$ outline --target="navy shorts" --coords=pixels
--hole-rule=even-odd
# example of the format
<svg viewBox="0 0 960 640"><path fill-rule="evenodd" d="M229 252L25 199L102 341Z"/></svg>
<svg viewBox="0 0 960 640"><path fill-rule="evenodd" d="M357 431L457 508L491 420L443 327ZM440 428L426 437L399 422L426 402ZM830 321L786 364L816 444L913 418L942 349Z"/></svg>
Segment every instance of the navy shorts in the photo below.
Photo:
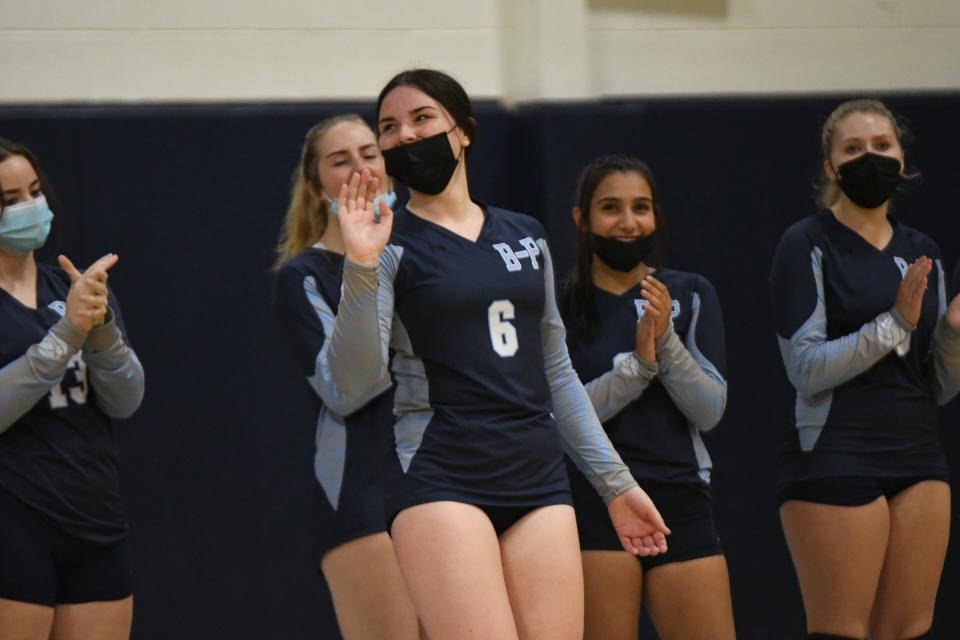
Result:
<svg viewBox="0 0 960 640"><path fill-rule="evenodd" d="M58 528L31 507L6 491L0 488L0 598L52 607L58 604L75 604L99 601L114 601L124 599L132 594L129 549L127 539L109 546L105 546L69 535Z"/></svg>
<svg viewBox="0 0 960 640"><path fill-rule="evenodd" d="M787 483L778 491L778 500L781 505L787 501L796 500L838 506L860 506L868 504L882 496L890 499L906 489L920 482L931 480L950 482L947 474L930 474L928 475L887 478L852 476L828 477Z"/></svg>
<svg viewBox="0 0 960 640"><path fill-rule="evenodd" d="M556 505L568 505L572 506L569 494L563 493L534 500L532 504L514 505L494 505L476 504L469 500L455 496L438 497L436 501L448 501L466 504L479 508L489 519L498 538L523 517L539 508ZM405 509L415 506L432 502L431 500L425 500L421 502L406 505L390 514L388 518L388 522L391 528L396 516Z"/></svg>
<svg viewBox="0 0 960 640"><path fill-rule="evenodd" d="M708 485L642 481L641 486L651 498L672 533L667 539L668 549L666 553L655 556L639 558L644 570L649 570L661 565L723 554L714 519L712 493ZM622 546L610 520L605 504L582 474L571 472L570 478L580 538L580 543L582 551L623 551Z"/></svg>

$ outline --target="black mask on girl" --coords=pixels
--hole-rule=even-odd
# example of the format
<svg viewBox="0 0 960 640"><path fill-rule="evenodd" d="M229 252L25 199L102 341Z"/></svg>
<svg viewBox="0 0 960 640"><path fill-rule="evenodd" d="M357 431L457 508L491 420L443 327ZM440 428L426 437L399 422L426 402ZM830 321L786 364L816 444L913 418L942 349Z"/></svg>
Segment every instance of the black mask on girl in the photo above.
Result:
<svg viewBox="0 0 960 640"><path fill-rule="evenodd" d="M458 164L458 159L454 155L447 136L448 132L442 132L433 136L399 146L383 151L386 173L412 190L429 195L437 195L445 189L451 179Z"/></svg>
<svg viewBox="0 0 960 640"><path fill-rule="evenodd" d="M628 272L632 270L649 255L656 243L656 234L638 237L628 241L620 240L591 233L590 235L593 253L603 262L612 269L623 272Z"/></svg>
<svg viewBox="0 0 960 640"><path fill-rule="evenodd" d="M865 209L875 209L887 201L897 190L904 179L900 172L901 166L899 159L873 153L866 153L840 165L836 170L838 177L838 185L852 202Z"/></svg>

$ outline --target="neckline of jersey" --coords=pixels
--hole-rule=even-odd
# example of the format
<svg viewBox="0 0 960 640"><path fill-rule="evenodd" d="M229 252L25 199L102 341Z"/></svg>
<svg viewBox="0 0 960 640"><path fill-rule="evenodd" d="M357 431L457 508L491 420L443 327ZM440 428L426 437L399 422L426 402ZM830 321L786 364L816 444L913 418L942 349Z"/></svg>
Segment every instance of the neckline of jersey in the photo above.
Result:
<svg viewBox="0 0 960 640"><path fill-rule="evenodd" d="M478 205L483 213L484 219L479 233L476 239L472 240L453 231L444 226L418 215L409 210L405 204L401 211L412 219L429 227L433 228L446 235L457 239L471 245L479 245L480 241L486 237L491 219L490 213L486 204L474 200L473 202Z"/></svg>
<svg viewBox="0 0 960 640"><path fill-rule="evenodd" d="M842 230L842 232L848 234L867 247L877 253L886 254L890 253L895 242L899 235L900 225L894 216L887 214L887 219L891 226L892 232L890 239L882 249L878 248L870 242L855 230L842 223L834 214L830 209L824 209L823 214L830 224L834 225Z"/></svg>
<svg viewBox="0 0 960 640"><path fill-rule="evenodd" d="M15 296L4 288L0 286L0 292L11 300L22 309L35 313L40 311L40 284L41 272L44 266L38 261L35 277L35 292L37 303L37 307L31 307L25 304Z"/></svg>

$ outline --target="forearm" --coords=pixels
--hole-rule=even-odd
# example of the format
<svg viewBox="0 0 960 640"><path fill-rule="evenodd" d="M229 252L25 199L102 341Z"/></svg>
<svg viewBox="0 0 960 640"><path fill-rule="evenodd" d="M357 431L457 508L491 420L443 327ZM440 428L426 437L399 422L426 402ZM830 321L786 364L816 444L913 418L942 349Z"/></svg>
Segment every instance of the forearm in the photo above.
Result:
<svg viewBox="0 0 960 640"><path fill-rule="evenodd" d="M145 388L144 370L136 354L125 342L120 331L115 322L111 320L106 324L96 329L89 334L83 350L83 359L87 365L90 383L96 392L98 406L109 416L119 418L126 418L131 416L141 404Z"/></svg>
<svg viewBox="0 0 960 640"><path fill-rule="evenodd" d="M599 377L585 384L584 388L601 422L605 422L642 395L659 370L657 363L650 363L638 358L634 352L618 354L613 368Z"/></svg>
<svg viewBox="0 0 960 640"><path fill-rule="evenodd" d="M953 328L949 323L945 315L941 315L934 333L932 354L937 398L938 404L945 404L953 398L960 390L960 329Z"/></svg>
<svg viewBox="0 0 960 640"><path fill-rule="evenodd" d="M778 335L781 351L789 379L801 394L809 396L837 386L852 379L870 368L908 338L913 327L906 322L894 308L864 325L856 332L828 341L822 340L822 331L806 331L806 325L788 340Z"/></svg>
<svg viewBox="0 0 960 640"><path fill-rule="evenodd" d="M392 282L388 284L391 292L382 291L381 278L383 263L374 267L364 267L346 261L344 265L342 291L333 331L329 346L329 362L332 381L348 397L361 397L369 393L386 374L392 309ZM390 305L389 310L381 308L386 304Z"/></svg>
<svg viewBox="0 0 960 640"><path fill-rule="evenodd" d="M0 433L6 430L25 414L50 391L52 387L61 381L70 359L80 350L86 338L86 334L75 327L65 319L61 319L53 326L42 340L28 348L25 354L0 369Z"/></svg>
<svg viewBox="0 0 960 640"><path fill-rule="evenodd" d="M727 395L727 382L713 364L700 354L696 358L680 340L671 323L666 331L656 342L656 354L660 369L660 381L677 407L694 426L703 431L711 430L720 420L724 412Z"/></svg>

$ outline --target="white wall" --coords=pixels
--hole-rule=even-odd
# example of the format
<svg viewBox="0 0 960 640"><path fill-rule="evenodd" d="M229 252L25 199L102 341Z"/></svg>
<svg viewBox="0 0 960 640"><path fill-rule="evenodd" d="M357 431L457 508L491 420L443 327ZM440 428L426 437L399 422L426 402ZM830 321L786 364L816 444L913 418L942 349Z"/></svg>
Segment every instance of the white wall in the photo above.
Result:
<svg viewBox="0 0 960 640"><path fill-rule="evenodd" d="M372 98L386 79L399 69L420 65L443 68L462 80L471 95L526 100L614 95L960 88L960 0L338 0L281 0L275 4L259 0L0 0L0 104L71 101L314 100Z"/></svg>

